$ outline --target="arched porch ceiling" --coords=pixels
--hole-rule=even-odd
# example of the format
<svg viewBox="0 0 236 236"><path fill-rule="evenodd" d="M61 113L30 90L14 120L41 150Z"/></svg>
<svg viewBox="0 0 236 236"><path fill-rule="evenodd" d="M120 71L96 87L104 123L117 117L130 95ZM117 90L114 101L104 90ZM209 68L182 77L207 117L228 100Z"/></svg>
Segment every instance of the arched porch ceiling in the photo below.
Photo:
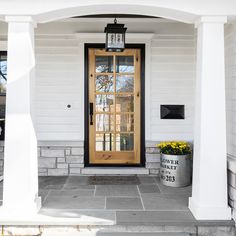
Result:
<svg viewBox="0 0 236 236"><path fill-rule="evenodd" d="M194 14L174 9L166 8L150 5L125 4L102 4L100 5L95 4L91 5L77 6L65 8L57 8L50 11L41 13L35 16L34 18L37 22L42 23L63 19L71 17L89 15L112 14L142 15L156 17L160 17L186 23L194 23L197 16Z"/></svg>
<svg viewBox="0 0 236 236"><path fill-rule="evenodd" d="M138 0L134 1L128 0L120 0L119 2L115 0L106 1L102 0L90 1L60 1L62 0L52 1L42 0L37 2L29 1L16 1L14 0L10 2L2 0L4 1L1 4L0 21L5 20L5 16L31 16L38 23L45 23L57 20L78 16L90 15L113 14L143 15L148 16L165 18L168 19L186 23L193 23L199 14L193 11L193 6L184 4L181 0L179 4L171 2L153 1L144 1Z"/></svg>

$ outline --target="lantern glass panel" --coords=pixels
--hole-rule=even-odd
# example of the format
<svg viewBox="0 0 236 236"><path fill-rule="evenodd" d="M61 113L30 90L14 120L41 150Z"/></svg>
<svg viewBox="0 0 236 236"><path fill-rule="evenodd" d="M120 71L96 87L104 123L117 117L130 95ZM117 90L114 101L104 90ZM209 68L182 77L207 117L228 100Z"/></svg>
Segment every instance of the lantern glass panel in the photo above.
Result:
<svg viewBox="0 0 236 236"><path fill-rule="evenodd" d="M124 48L124 35L121 33L108 33L107 38L107 44L108 48Z"/></svg>
<svg viewBox="0 0 236 236"><path fill-rule="evenodd" d="M107 44L108 48L114 48L115 46L115 33L108 33L107 36Z"/></svg>
<svg viewBox="0 0 236 236"><path fill-rule="evenodd" d="M124 39L123 34L119 33L117 33L116 36L116 47L119 48L124 48Z"/></svg>

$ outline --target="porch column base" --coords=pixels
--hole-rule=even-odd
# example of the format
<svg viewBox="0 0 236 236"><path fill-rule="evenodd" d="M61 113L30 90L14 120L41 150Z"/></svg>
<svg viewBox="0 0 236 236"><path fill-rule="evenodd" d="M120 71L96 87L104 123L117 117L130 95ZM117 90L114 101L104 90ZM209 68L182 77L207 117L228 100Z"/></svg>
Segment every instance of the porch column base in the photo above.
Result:
<svg viewBox="0 0 236 236"><path fill-rule="evenodd" d="M11 222L12 224L21 222L29 224L27 223L29 222L36 217L37 217L38 211L40 210L41 206L41 197L36 197L35 201L31 204L22 204L18 203L17 206L13 207L15 206L2 205L4 206L0 207L0 222Z"/></svg>
<svg viewBox="0 0 236 236"><path fill-rule="evenodd" d="M212 206L214 207L208 206L201 206L200 204L196 203L192 197L190 197L189 200L189 208L192 213L197 220L231 220L231 208L229 207L218 207Z"/></svg>
<svg viewBox="0 0 236 236"><path fill-rule="evenodd" d="M36 216L41 207L41 197L39 196L37 196L34 201L30 204L29 202L25 204L23 202L22 204L18 202L14 205L5 204L4 203L2 207L0 207L0 222L4 217L4 221L6 219L16 219L20 217L20 219L27 219L29 220L31 216Z"/></svg>

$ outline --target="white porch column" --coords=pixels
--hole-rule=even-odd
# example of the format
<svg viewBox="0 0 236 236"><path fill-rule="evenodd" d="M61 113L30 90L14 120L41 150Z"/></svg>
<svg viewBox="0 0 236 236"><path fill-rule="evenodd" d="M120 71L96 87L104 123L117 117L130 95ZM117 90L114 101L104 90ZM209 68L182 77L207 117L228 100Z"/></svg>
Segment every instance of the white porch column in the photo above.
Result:
<svg viewBox="0 0 236 236"><path fill-rule="evenodd" d="M189 207L195 217L199 220L224 220L231 219L231 212L228 206L227 191L227 179L226 136L225 85L224 41L224 23L226 23L226 17L201 17L196 25L198 30L197 45L197 74L196 83L195 106L194 156L193 163L193 184L192 197L189 202Z"/></svg>
<svg viewBox="0 0 236 236"><path fill-rule="evenodd" d="M8 24L8 71L7 86L6 109L6 120L4 170L4 181L3 204L2 210L16 214L18 213L22 216L36 213L40 206L41 201L38 195L38 178L37 155L37 141L35 133L32 115L32 98L34 79L35 58L34 47L34 23L30 17L16 16L18 17L5 17Z"/></svg>

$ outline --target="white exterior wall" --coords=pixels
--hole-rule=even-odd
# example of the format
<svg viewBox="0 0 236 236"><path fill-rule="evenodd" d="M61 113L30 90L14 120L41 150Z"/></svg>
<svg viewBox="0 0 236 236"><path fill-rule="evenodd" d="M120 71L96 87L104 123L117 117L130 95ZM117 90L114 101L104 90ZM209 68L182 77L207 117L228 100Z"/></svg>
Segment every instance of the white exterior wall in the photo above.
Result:
<svg viewBox="0 0 236 236"><path fill-rule="evenodd" d="M84 125L80 115L84 113L83 106L83 74L80 73L79 68L79 56L78 41L74 35L62 35L60 36L36 36L36 87L36 127L38 140L83 140L83 129ZM69 103L72 108L66 108Z"/></svg>
<svg viewBox="0 0 236 236"><path fill-rule="evenodd" d="M169 23L169 29L165 27L166 23L158 23L157 26L162 32L155 34L150 44L150 53L146 51L146 69L150 76L146 76L146 100L151 102L146 103L146 125L151 126L146 128L148 131L146 139L150 141L157 141L175 139L193 140L194 92L195 64L195 54L194 33L193 26L179 23ZM71 32L74 26L67 23L66 34L62 34L58 26L54 22L53 26L57 34L49 34L50 30L44 25L38 27L36 35L36 92L36 115L37 119L36 124L37 134L38 140L84 140L84 72L81 65L81 54L83 52L79 46L79 36ZM185 105L185 120L160 120L160 104L178 104ZM98 43L102 40L94 40L83 38L83 41ZM150 27L148 23L144 23L141 30ZM72 108L66 108L69 103ZM42 32L46 32L45 36Z"/></svg>
<svg viewBox="0 0 236 236"><path fill-rule="evenodd" d="M195 63L195 54L194 35L156 35L155 39L153 39L151 49L151 94L145 96L150 96L151 108L150 114L151 124L151 140L155 141L170 140L193 140L193 128L194 106ZM185 119L181 120L170 120L160 119L160 104L176 104L185 105ZM148 112L146 115L149 116Z"/></svg>
<svg viewBox="0 0 236 236"><path fill-rule="evenodd" d="M226 74L226 107L227 127L227 153L231 156L236 157L236 30L233 25L229 25L226 30L225 43L225 52Z"/></svg>

